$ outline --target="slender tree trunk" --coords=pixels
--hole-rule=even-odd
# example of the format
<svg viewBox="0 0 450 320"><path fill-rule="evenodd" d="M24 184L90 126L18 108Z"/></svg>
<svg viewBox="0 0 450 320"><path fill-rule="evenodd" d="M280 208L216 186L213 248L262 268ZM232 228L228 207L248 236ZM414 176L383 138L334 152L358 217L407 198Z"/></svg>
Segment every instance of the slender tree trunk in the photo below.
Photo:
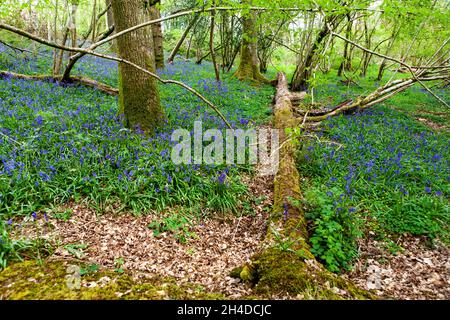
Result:
<svg viewBox="0 0 450 320"><path fill-rule="evenodd" d="M351 60L350 55L351 55L348 42L345 42L344 47L343 61L341 63L338 70L338 76L341 77L344 71L349 71L351 68ZM348 19L346 33L346 38L349 39L351 38L352 29L353 21L352 23L352 18L350 14L347 14L347 21Z"/></svg>
<svg viewBox="0 0 450 320"><path fill-rule="evenodd" d="M96 0L92 0L94 1L93 4L92 27L92 42L95 42L97 27L96 21L97 11L97 2Z"/></svg>
<svg viewBox="0 0 450 320"><path fill-rule="evenodd" d="M229 44L228 40L230 33L228 29L229 25L229 16L227 12L222 12L221 15L222 22L220 25L220 39L222 47L222 72L225 72L225 67L227 63L227 59L229 56Z"/></svg>
<svg viewBox="0 0 450 320"><path fill-rule="evenodd" d="M28 4L29 6L29 18L30 32L34 34L35 32L36 34L37 29L35 25L36 21L33 21L36 19L33 19L33 13L32 4L33 4L32 0L29 0ZM36 55L37 51L36 50L36 43L34 42L32 42L32 49L33 55L37 56Z"/></svg>
<svg viewBox="0 0 450 320"><path fill-rule="evenodd" d="M70 36L70 45L73 47L77 47L77 40L76 19L76 15L78 7L78 2L74 0L70 0L68 4L69 4L69 13L67 30ZM66 51L65 55L65 59L69 59L71 53ZM59 64L59 68L63 67L62 66L62 61L60 61ZM67 41L67 37L64 40ZM63 43L65 46L65 42Z"/></svg>
<svg viewBox="0 0 450 320"><path fill-rule="evenodd" d="M152 31L154 47L155 60L155 64L157 69L164 69L165 66L164 63L163 38L162 27L161 23L157 23L152 25ZM161 1L157 1L154 5L150 6L149 11L150 19L155 20L161 18L160 9L156 5Z"/></svg>
<svg viewBox="0 0 450 320"><path fill-rule="evenodd" d="M214 39L215 21L215 17L216 13L214 9L212 12L211 10L211 18L210 35L209 44L210 48L211 58L214 68L215 72L216 81L220 82L220 75L218 67L216 60L216 58L214 46ZM213 0L213 5L214 7L215 3Z"/></svg>
<svg viewBox="0 0 450 320"><path fill-rule="evenodd" d="M189 59L190 58L191 44L192 46L193 37L195 32L195 28L194 30L190 37L189 37L187 50L186 53L186 59Z"/></svg>
<svg viewBox="0 0 450 320"><path fill-rule="evenodd" d="M134 129L138 127L147 133L152 134L156 128L163 122L164 114L160 104L160 98L156 80L145 73L138 71L134 68L121 62L119 65L119 114L123 114L126 126ZM122 58L154 72L155 70L153 41L150 27L146 27L124 35L117 39L118 54ZM119 32L144 22L146 15L143 2L139 0L112 0L112 6L116 31Z"/></svg>
<svg viewBox="0 0 450 320"><path fill-rule="evenodd" d="M236 77L241 80L250 80L267 83L270 82L260 72L259 62L257 52L257 32L256 25L257 15L256 11L252 10L248 15L243 18L243 37L242 41L240 59L240 63L238 68L234 75ZM250 4L251 4L251 0L245 0Z"/></svg>
<svg viewBox="0 0 450 320"><path fill-rule="evenodd" d="M64 51L62 50L60 50L57 55L56 60L54 65L54 69L53 71L54 75L59 75L61 71L61 68L63 63ZM68 37L69 33L69 29L70 28L66 27L61 44L64 45L66 44Z"/></svg>
<svg viewBox="0 0 450 320"><path fill-rule="evenodd" d="M361 76L364 77L366 76L368 67L369 65L370 58L371 56L369 52L363 51L362 62ZM367 21L365 18L364 23L364 28L365 46L366 48L371 49L372 44L371 43L371 36L369 32Z"/></svg>
<svg viewBox="0 0 450 320"><path fill-rule="evenodd" d="M394 27L394 31L393 31L391 39L389 41L387 48L385 52L385 55L389 55L389 54L392 49L395 42L396 37L399 31L399 28L398 31L395 25ZM387 65L387 60L385 59L383 59L379 67L377 78L378 81L381 81L383 77L385 69Z"/></svg>
<svg viewBox="0 0 450 320"><path fill-rule="evenodd" d="M196 14L194 18L191 21L188 26L185 30L182 36L179 40L175 47L170 54L168 58L168 63L172 63L178 51L183 43L189 32L196 23L200 16L199 14Z"/></svg>
<svg viewBox="0 0 450 320"><path fill-rule="evenodd" d="M76 2L72 2L71 6L70 19L69 23L69 27L71 38L71 45L72 47L76 47L77 45L77 38L76 19L76 15L78 7L78 5Z"/></svg>
<svg viewBox="0 0 450 320"><path fill-rule="evenodd" d="M105 0L106 7L110 9L107 10L106 21L108 29L109 28L114 25L114 21L112 7L109 7L111 3L111 0Z"/></svg>
<svg viewBox="0 0 450 320"><path fill-rule="evenodd" d="M54 42L57 42L58 40L58 26L57 22L58 18L58 8L59 4L58 0L55 0L55 8L54 19L53 24L54 22L53 30L54 34ZM53 51L53 67L52 69L53 75L56 75L55 70L56 72L56 68L58 56L58 51L59 50L55 49Z"/></svg>
<svg viewBox="0 0 450 320"><path fill-rule="evenodd" d="M314 60L316 56L316 51L318 50L319 46L323 41L329 33L325 23L324 26L317 36L313 45L309 49L306 55L306 57L301 64L297 66L293 76L292 81L291 87L292 91L300 91L304 90L307 86L307 81L311 78L312 67Z"/></svg>
<svg viewBox="0 0 450 320"><path fill-rule="evenodd" d="M114 21L112 8L110 5L112 0L105 0L105 3L107 8L106 19L107 29L111 29L114 25ZM110 46L112 51L116 51L116 40L114 40L110 42ZM113 33L114 35L114 32Z"/></svg>

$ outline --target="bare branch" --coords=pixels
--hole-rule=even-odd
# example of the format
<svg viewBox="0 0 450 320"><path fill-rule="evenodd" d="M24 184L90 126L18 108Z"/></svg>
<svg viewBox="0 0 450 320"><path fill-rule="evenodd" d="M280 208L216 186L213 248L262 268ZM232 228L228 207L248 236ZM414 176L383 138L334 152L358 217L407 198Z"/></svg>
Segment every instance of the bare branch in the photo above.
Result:
<svg viewBox="0 0 450 320"><path fill-rule="evenodd" d="M329 30L331 35L341 39L349 43L362 50L372 54L397 63L407 68L410 72L414 79L425 89L431 94L440 102L446 107L450 107L443 99L438 96L432 91L423 83L421 79L418 78L412 67L408 64L400 60L366 48L347 38L339 34L334 32L329 24L327 24Z"/></svg>

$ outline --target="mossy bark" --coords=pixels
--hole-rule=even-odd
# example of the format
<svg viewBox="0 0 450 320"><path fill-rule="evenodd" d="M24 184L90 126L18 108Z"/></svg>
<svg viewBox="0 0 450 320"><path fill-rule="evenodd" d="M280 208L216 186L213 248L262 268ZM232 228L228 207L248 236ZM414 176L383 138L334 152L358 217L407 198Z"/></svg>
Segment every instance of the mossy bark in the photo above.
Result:
<svg viewBox="0 0 450 320"><path fill-rule="evenodd" d="M242 41L240 59L240 63L238 68L234 75L236 77L240 80L247 80L265 83L270 83L270 81L261 74L259 65L259 61L257 53L257 31L256 27L257 13L253 10L247 15L243 17L243 37ZM251 5L251 0L246 0L247 3Z"/></svg>
<svg viewBox="0 0 450 320"><path fill-rule="evenodd" d="M138 128L150 134L163 122L164 114L160 104L160 98L157 85L156 80L149 75L134 68L126 64L119 63L119 114L123 114L126 126L133 129ZM117 45L119 56L124 59L136 64L154 73L155 71L154 49L151 28L147 27L125 34L117 39ZM126 1L112 0L112 6L116 31L119 32L144 22L146 14L145 13L144 2L137 0L130 0Z"/></svg>
<svg viewBox="0 0 450 320"><path fill-rule="evenodd" d="M294 153L294 147L286 130L295 127L296 123L294 115L286 78L281 72L278 76L277 94L276 92L274 111L274 127L279 130L279 142L280 146L279 155L279 166L278 171L274 178L274 208L272 220L276 223L283 222L283 228L284 236L292 237L298 240L307 238L306 223L303 211L300 205L301 196L300 183L300 176L295 164ZM300 247L307 246L306 241L301 241Z"/></svg>
<svg viewBox="0 0 450 320"><path fill-rule="evenodd" d="M281 295L286 293L304 299L325 299L329 300L354 299L373 299L374 295L364 290L357 288L353 284L326 270L313 257L303 256L296 252L288 251L284 251L276 247L272 247L253 257L250 272L254 287L254 291L258 294L269 296L275 294Z"/></svg>
<svg viewBox="0 0 450 320"><path fill-rule="evenodd" d="M310 250L306 225L306 220L302 207L302 198L300 186L300 176L294 160L294 146L285 130L294 127L297 123L293 113L286 77L283 73L279 73L274 109L275 117L275 127L280 130L279 170L274 179L274 210L269 223L268 231L263 249L260 253L253 256L250 263L241 268L233 270L232 276L238 277L252 285L256 293L268 296L289 294L304 299L372 299L375 295L357 288L351 283L326 270L315 258Z"/></svg>

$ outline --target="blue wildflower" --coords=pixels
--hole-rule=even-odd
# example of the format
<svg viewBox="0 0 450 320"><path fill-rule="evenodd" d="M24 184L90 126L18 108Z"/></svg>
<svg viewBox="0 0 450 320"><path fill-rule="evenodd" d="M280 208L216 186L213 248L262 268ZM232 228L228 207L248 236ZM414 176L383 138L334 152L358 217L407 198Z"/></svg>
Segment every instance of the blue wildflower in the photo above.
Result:
<svg viewBox="0 0 450 320"><path fill-rule="evenodd" d="M223 171L219 176L218 178L218 182L221 184L225 184L224 183L226 179L226 175Z"/></svg>

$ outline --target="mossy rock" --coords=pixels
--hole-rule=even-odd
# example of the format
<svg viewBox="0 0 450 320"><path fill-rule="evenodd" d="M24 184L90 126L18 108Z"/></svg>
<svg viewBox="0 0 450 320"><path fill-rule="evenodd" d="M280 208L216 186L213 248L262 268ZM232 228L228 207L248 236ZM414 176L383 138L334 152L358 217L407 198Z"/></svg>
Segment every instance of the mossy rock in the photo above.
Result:
<svg viewBox="0 0 450 320"><path fill-rule="evenodd" d="M328 271L314 259L306 259L293 252L283 251L274 247L265 250L261 253L252 259L251 270L252 275L246 278L251 279L251 283L254 287L255 293L267 296L288 294L299 298L308 299L328 299L332 300L351 299L375 299L376 295L356 287L351 283Z"/></svg>
<svg viewBox="0 0 450 320"><path fill-rule="evenodd" d="M159 300L174 299L179 300L186 299L190 300L203 299L227 299L223 294L209 293L202 287L191 284L176 285L175 280L166 278L136 279L128 274L120 274L113 271L101 271L86 275L80 277L80 287L71 289L68 285L68 267L78 265L72 262L52 261L41 265L34 261L26 261L11 265L0 273L0 299L19 300L84 300L88 299L99 300L130 299Z"/></svg>

